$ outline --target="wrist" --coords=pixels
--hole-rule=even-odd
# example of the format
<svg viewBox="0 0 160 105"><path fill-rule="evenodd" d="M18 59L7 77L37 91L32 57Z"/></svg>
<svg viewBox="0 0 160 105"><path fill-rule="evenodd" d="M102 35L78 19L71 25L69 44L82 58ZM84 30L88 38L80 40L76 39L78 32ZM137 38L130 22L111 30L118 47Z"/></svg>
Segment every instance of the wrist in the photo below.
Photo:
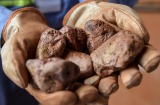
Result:
<svg viewBox="0 0 160 105"><path fill-rule="evenodd" d="M12 12L12 11L2 6L0 6L0 12L1 10L0 15L0 47L2 47L4 43L2 32L4 27L6 23L8 18Z"/></svg>

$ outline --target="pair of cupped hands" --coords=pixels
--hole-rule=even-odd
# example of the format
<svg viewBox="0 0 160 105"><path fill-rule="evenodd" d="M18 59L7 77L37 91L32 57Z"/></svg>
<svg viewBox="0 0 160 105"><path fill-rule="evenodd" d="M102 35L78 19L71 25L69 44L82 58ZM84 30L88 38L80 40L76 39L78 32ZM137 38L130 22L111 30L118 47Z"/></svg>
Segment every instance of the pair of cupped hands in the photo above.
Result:
<svg viewBox="0 0 160 105"><path fill-rule="evenodd" d="M158 51L151 45L149 45L149 35L142 21L135 11L128 7L123 5L110 3L101 1L92 0L86 1L75 6L68 12L64 18L63 23L64 25L68 25L84 29L84 26L86 22L92 19L96 20L97 19L102 21L106 23L109 22L114 24L113 27L118 27L117 31L123 30L127 30L134 34L139 36L143 40L144 46L143 50L138 54L138 56L134 62L126 67L120 70L119 73L109 75L107 71L108 76L107 77L105 71L103 77L100 81L99 85L105 85L104 89L86 85L76 84L77 88L74 92L65 90L52 93L47 93L36 89L32 87L29 81L30 80L30 76L26 67L26 60L35 58L36 49L42 33L47 29L50 28L47 24L44 17L37 9L29 7L19 9L13 12L9 18L3 30L3 37L5 42L2 48L2 61L3 69L6 75L16 84L20 87L25 89L33 96L43 105L103 105L107 105L109 96L118 89L118 76L120 75L122 82L127 88L131 88L140 84L142 78L142 74L139 70L138 65L140 65L145 71L149 73L157 68L159 64L160 60L160 55ZM120 57L121 59L125 59L125 57ZM97 74L101 75L98 70ZM139 50L138 48L133 50ZM93 59L97 59L95 56ZM101 56L100 54L97 56Z"/></svg>

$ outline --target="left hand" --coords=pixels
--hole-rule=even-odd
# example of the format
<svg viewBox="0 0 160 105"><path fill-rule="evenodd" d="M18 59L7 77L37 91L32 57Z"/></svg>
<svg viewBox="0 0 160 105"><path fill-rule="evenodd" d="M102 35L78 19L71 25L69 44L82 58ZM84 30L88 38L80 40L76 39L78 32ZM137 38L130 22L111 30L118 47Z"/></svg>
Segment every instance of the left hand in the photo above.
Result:
<svg viewBox="0 0 160 105"><path fill-rule="evenodd" d="M140 84L142 77L142 75L140 71L139 72L138 64L147 72L149 73L155 70L158 66L160 62L160 54L158 50L148 43L150 38L149 39L149 34L147 30L144 25L143 21L140 18L136 12L127 6L123 5L110 3L96 0L89 0L75 6L68 12L64 18L63 23L63 25L68 25L76 27L83 28L84 30L85 23L89 20L93 19L96 20L96 19L101 20L105 22L109 22L112 23L118 27L123 30L127 30L137 35L141 38L142 38L145 44L143 51L140 53L138 57L136 62L135 62L131 65L123 70L120 71L120 76L124 85L128 88L131 88ZM114 89L114 87L116 83L118 86L118 82L117 79L116 79L111 78L110 80L108 76L104 78L108 78L109 80L108 81L112 80L112 82L114 85L110 85L110 86L114 86L109 88L108 89L107 91L110 91L110 89Z"/></svg>

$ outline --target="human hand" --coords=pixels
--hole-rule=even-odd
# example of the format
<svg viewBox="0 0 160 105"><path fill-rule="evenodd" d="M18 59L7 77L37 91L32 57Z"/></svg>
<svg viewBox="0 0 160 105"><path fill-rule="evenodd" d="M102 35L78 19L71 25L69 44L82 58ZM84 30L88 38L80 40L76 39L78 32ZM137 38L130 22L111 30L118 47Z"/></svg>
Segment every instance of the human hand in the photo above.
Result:
<svg viewBox="0 0 160 105"><path fill-rule="evenodd" d="M49 28L46 23L44 16L36 9L31 7L27 7L25 8L19 9L13 12L9 18L3 30L3 37L5 41L5 43L2 48L1 53L2 59L2 63L3 69L6 75L17 85L22 88L23 88L27 87L28 83L28 72L25 65L27 59L34 58L35 56L36 49L38 44L41 33L48 28Z"/></svg>
<svg viewBox="0 0 160 105"><path fill-rule="evenodd" d="M99 93L97 89L98 88L92 87L94 86L84 85L80 83L75 83L71 89L70 90L66 90L58 91L53 93L49 93L43 92L39 90L35 89L30 85L27 85L29 86L25 89L33 96L34 96L37 101L41 103L39 104L46 105L65 105L63 104L68 105L108 105L108 97L104 97L101 95Z"/></svg>
<svg viewBox="0 0 160 105"><path fill-rule="evenodd" d="M73 7L66 15L63 21L63 25L68 25L85 29L85 25L87 21L94 20L100 20L104 22L105 23L112 23L113 27L117 27L120 28L116 31L118 32L122 30L126 30L131 32L132 33L137 35L142 39L144 44L143 49L138 55L135 59L133 63L126 67L118 71L120 73L118 74L116 73L115 75L120 75L120 77L123 83L127 88L131 88L140 84L142 78L142 74L139 70L138 65L139 65L147 72L151 72L155 70L158 66L160 61L160 53L152 45L148 44L149 40L149 34L142 21L135 11L128 7L124 5L110 3L106 2L102 2L97 0L91 0L79 4ZM101 88L102 84L106 83L100 80L102 79L97 76L96 76L92 78L88 78L88 84L92 84L99 82L97 81L101 81L99 85L99 89L102 94L108 93L106 95L110 94L110 89L113 90L117 88L118 86L118 81L115 77L111 75L112 76L106 77L103 79L110 78L112 78L107 80L109 81L111 80L114 85L110 85L113 86L106 89L106 90ZM97 29L99 28L95 29L93 30L99 30Z"/></svg>
<svg viewBox="0 0 160 105"><path fill-rule="evenodd" d="M75 105L75 102L76 104L78 100L76 94L72 93L74 92L68 91L58 91L54 93L48 93L38 90L34 88L33 87L33 86L29 84L27 88L26 89L31 95L35 97L35 98L40 104L45 105L64 105L62 104L71 105Z"/></svg>
<svg viewBox="0 0 160 105"><path fill-rule="evenodd" d="M45 23L44 21L40 19L41 22L37 21L39 22L35 21L34 27L35 26L37 27L42 25L43 26L41 29L37 29L36 33L39 33L37 38L37 34L36 34L35 38L32 34L31 36L30 33L34 33L36 31L32 30L30 31L32 32L26 33L27 35L22 36L22 39L30 39L29 41L23 40L23 42L21 42L18 40L16 39L21 39L21 35L17 32L15 32L19 34L16 34L12 32L7 31L5 32L9 32L12 35L6 34L10 36L11 36L5 44L3 49L2 50L3 56L2 54L2 59L4 62L3 64L5 73L7 74L10 79L14 81L17 85L22 87L26 87L28 83L26 68L24 65L27 59L34 58L32 57L36 55L32 53L37 51L35 51L35 50L39 40L41 33L48 28L49 28ZM133 73L131 69L123 70L124 71L129 71L123 77L125 78L123 79L122 77L122 81L125 80L129 81L132 84L138 84L134 81L137 81L141 79L141 75L137 68L132 70L134 71ZM142 24L139 22L141 28L135 28L133 29L132 24L131 27L126 27L121 24L122 20L119 24L121 25L117 27L119 27L126 30L128 30L124 28L129 28L132 32L132 28L144 41L145 43L148 42L149 39L147 34L148 34ZM108 86L105 92L106 93L107 93L106 96L113 92L112 89L114 90L115 89L116 91L118 84L116 75L115 78L111 78L111 79L106 77L109 81L112 80L112 82L107 82L111 85L106 85ZM145 57L145 60L142 60L142 63L141 66L143 63L146 67L152 67L150 66L156 67L155 62L158 64L159 64L159 52L156 51L158 50L151 50L151 52L154 52L152 59L156 57L156 60L152 60L154 65L148 66L146 66L143 62L144 61L147 61L148 58ZM36 91L32 93L32 87L30 87L30 90L28 89L30 85L26 88L32 95L36 97L38 96L42 96L37 92L40 92L41 94L41 91ZM40 103L45 104L45 101L42 102L40 101L44 99L44 97L40 97L36 98ZM28 47L33 47L34 51L32 51L31 50L32 54L28 53L29 52L25 50L27 49L27 50L31 49ZM140 79L136 80L138 79L131 80L135 77L134 73L140 75L137 77L136 75L136 78L140 78ZM102 19L104 22L104 17L101 15L100 14L98 19ZM10 56L15 56L15 53L23 57L16 56L15 58ZM10 45L12 45L11 42L17 47L15 48ZM48 98L48 99L52 99L50 97L53 96L54 98L54 93ZM43 96L47 97L49 94L44 93L46 94ZM33 26L32 25L31 23L30 25L28 21L29 26ZM25 43L27 42L31 42L33 41L33 43ZM11 62L13 61L19 62L17 63ZM10 62L11 66L7 66ZM19 50L12 50L15 49L21 49ZM17 21L16 19L16 15L15 17L15 21ZM127 22L126 24L129 26L130 26ZM12 22L11 26L14 25ZM148 61L149 63L151 59L151 58ZM119 73L122 75L124 74L123 73ZM53 103L52 100L49 102ZM146 52L145 54L141 54L143 55L147 54ZM23 22L25 21L21 21L20 23ZM24 31L19 31L22 32L26 32ZM94 17L95 17L94 15L91 19ZM142 27L142 31L140 30ZM9 72L6 70L10 70ZM17 72L17 70L19 71L21 72ZM15 74L13 77L13 73ZM139 31L136 31L134 30L138 30ZM109 91L111 91L112 92L107 92ZM17 27L15 28L16 30L17 28ZM10 28L13 29L15 29L14 28ZM23 30L25 29L23 28L22 28ZM20 44L17 44L18 42ZM7 50L8 48L9 50L9 51ZM142 58L144 57L142 56L141 56ZM23 69L20 68L23 67ZM104 93L102 92L101 92L102 94ZM73 97L75 96L73 95L72 95ZM7 25L6 28L8 27ZM19 65L18 67L16 66ZM14 67L15 69L12 68ZM13 72L12 74L10 73ZM108 19L107 21L109 21ZM10 23L9 21L8 23ZM16 22L18 23L20 22ZM22 25L21 23L20 25ZM81 26L80 28L82 28ZM28 35L28 37L26 36ZM32 36L33 38L31 38ZM33 40L31 39L35 39ZM16 44L14 44L15 42ZM129 68L131 68L130 66ZM121 70L120 72L122 72ZM129 76L129 80L128 78ZM66 94L68 94L67 92ZM44 24L41 24L42 23ZM14 37L15 36L17 37ZM14 41L15 40L17 41ZM36 46L33 46L34 45ZM139 61L140 63L140 60ZM103 82L102 83L103 85ZM24 84L26 85L23 85ZM110 90L107 90L108 89ZM43 94L43 91L42 93Z"/></svg>
<svg viewBox="0 0 160 105"><path fill-rule="evenodd" d="M35 54L39 40L41 35L45 30L49 28L47 25L45 20L43 16L39 11L34 8L27 8L29 7L25 8L19 9L13 12L9 19L8 18L7 24L4 28L3 33L3 37L5 41L5 43L2 49L2 59L3 69L6 75L17 85L22 88L24 88L33 96L37 99L37 101L43 105L64 105L62 104L69 105L75 105L80 104L78 105L89 104L89 105L103 103L103 105L107 105L107 100L103 96L99 95L98 91L95 87L91 86L83 85L77 86L77 88L72 92L68 90L59 91L54 93L46 93L43 91L33 88L32 84L30 84L30 81L28 72L26 66L26 61L29 59L35 58ZM32 71L29 72L32 73Z"/></svg>

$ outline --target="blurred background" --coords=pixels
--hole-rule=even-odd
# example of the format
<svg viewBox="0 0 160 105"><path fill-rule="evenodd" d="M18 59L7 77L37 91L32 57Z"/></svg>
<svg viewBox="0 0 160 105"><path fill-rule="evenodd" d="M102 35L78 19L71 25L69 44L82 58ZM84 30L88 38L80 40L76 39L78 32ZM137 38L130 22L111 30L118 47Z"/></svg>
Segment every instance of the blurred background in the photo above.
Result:
<svg viewBox="0 0 160 105"><path fill-rule="evenodd" d="M112 95L111 96L109 103L109 105L160 105L160 65L155 71L149 74L143 71L143 79L141 84L137 87L135 87L129 90L125 88L122 84L120 78L119 81L120 87L118 91ZM160 52L160 0L139 0L135 7L134 8L138 13L142 19L145 25L149 32L150 36L150 44L151 44L157 48Z"/></svg>

